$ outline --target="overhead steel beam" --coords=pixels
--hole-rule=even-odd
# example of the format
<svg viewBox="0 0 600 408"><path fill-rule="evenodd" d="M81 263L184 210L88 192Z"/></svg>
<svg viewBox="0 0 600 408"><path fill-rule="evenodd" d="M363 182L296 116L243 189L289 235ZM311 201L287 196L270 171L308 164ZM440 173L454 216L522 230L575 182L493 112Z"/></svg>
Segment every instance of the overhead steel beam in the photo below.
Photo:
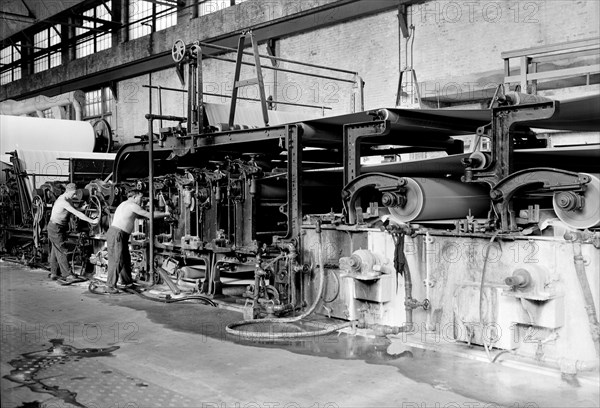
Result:
<svg viewBox="0 0 600 408"><path fill-rule="evenodd" d="M74 17L76 18L80 18L80 19L105 25L111 28L119 28L123 26L123 24L119 22L115 21L108 20L96 18L94 17L82 15L78 15ZM87 28L89 27L83 27L85 26L81 25L78 27Z"/></svg>
<svg viewBox="0 0 600 408"><path fill-rule="evenodd" d="M185 1L182 2L173 0L174 1L162 0L143 0L150 3L151 3L173 7L181 7L185 6Z"/></svg>
<svg viewBox="0 0 600 408"><path fill-rule="evenodd" d="M28 23L34 23L38 21L35 17L24 15L9 12L1 11L0 12L0 19L2 19L21 22Z"/></svg>

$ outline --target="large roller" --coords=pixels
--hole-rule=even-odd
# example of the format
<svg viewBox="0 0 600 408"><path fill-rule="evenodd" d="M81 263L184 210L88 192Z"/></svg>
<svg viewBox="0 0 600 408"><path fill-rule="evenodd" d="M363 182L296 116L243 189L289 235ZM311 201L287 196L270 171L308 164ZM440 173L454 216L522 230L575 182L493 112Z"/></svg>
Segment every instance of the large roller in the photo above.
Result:
<svg viewBox="0 0 600 408"><path fill-rule="evenodd" d="M469 215L476 217L486 216L490 206L489 190L482 185L468 184L452 180L436 178L411 178L406 177L405 192L399 197L384 194L383 204L387 206L393 219L400 222L422 221L465 218Z"/></svg>
<svg viewBox="0 0 600 408"><path fill-rule="evenodd" d="M5 154L17 149L28 150L74 152L92 152L95 144L95 134L90 122L80 121L27 117L0 115L0 140L2 161L9 163L9 157Z"/></svg>
<svg viewBox="0 0 600 408"><path fill-rule="evenodd" d="M559 219L569 226L576 229L583 229L595 227L600 225L600 175L596 174L585 174L591 177L591 181L586 185L586 189L582 195L572 192L558 192L554 193L553 202L554 209Z"/></svg>

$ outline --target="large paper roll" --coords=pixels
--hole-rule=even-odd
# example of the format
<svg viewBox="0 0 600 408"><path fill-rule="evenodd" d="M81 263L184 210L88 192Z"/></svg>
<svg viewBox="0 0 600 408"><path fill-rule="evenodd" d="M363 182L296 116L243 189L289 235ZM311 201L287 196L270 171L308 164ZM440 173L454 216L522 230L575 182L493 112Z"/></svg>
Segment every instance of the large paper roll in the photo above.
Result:
<svg viewBox="0 0 600 408"><path fill-rule="evenodd" d="M93 152L95 141L94 130L89 122L41 118L1 115L0 120L0 154L2 154L2 161L7 161L6 153L19 149L26 150L43 150L70 152Z"/></svg>

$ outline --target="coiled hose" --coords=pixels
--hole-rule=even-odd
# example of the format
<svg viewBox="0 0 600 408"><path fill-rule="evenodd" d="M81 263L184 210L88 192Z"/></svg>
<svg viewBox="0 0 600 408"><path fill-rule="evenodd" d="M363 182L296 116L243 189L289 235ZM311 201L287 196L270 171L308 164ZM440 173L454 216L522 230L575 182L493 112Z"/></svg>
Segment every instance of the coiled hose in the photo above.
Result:
<svg viewBox="0 0 600 408"><path fill-rule="evenodd" d="M289 332L259 332L250 332L238 329L238 327L260 324L287 324L297 322L303 320L314 312L323 294L325 279L325 273L322 255L322 244L320 224L318 222L316 230L318 237L318 252L319 270L321 277L315 299L308 309L299 316L288 318L274 318L251 320L245 320L232 323L226 326L226 332L233 335L246 339L260 340L269 340L292 339L326 335L343 328L353 326L353 321L346 322L315 331Z"/></svg>

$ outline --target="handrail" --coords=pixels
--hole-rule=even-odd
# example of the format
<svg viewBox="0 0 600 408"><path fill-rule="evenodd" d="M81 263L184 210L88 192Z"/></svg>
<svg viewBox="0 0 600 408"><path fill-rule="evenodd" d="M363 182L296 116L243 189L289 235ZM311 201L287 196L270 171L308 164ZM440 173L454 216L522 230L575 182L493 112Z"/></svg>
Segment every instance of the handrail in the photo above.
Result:
<svg viewBox="0 0 600 408"><path fill-rule="evenodd" d="M541 54L545 54L564 51L576 51L575 48L584 48L588 49L600 47L600 38L592 38L590 39L573 41L555 44L521 49L502 52L500 57L503 59L514 58L524 56L531 56Z"/></svg>
<svg viewBox="0 0 600 408"><path fill-rule="evenodd" d="M521 92L535 94L537 93L537 81L555 79L568 77L587 76L586 84L589 85L589 79L591 74L600 73L600 64L590 64L583 66L571 67L558 69L542 72L538 72L538 64L562 58L568 58L576 56L581 57L592 55L597 55L600 50L600 38L593 38L589 39L573 41L524 49L515 50L501 53L504 63L504 83L507 89L510 83L519 83L521 88ZM510 59L519 59L520 70L519 74L511 75ZM527 86L531 84L531 88Z"/></svg>
<svg viewBox="0 0 600 408"><path fill-rule="evenodd" d="M305 66L317 68L330 70L338 72L345 73L353 75L358 75L358 72L340 69L338 68L324 66L298 61L267 55L262 54L258 54L259 57L266 58L273 60L284 62L292 63ZM202 42L198 42L199 45L222 50L233 52L237 52L237 49L223 46L219 46L214 44ZM244 51L243 54L252 56L255 54L248 52Z"/></svg>

